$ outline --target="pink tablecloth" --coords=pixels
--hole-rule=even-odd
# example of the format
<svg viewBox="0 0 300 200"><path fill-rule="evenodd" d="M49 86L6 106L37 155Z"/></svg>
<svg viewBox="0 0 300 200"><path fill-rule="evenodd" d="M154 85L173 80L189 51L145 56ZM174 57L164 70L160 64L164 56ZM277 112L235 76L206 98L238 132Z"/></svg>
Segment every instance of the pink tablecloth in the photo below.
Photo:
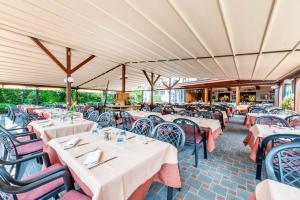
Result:
<svg viewBox="0 0 300 200"><path fill-rule="evenodd" d="M174 188L181 188L181 183L177 160L177 150L172 145L159 141L152 142L146 145L141 143L138 139L129 140L122 144L116 145L115 141L106 142L98 136L84 133L77 136L86 142L90 142L89 145L78 147L68 150L63 150L60 143L61 140L66 140L66 138L61 138L53 140L49 143L49 147L47 151L50 157L51 163L59 162L68 166L74 179L88 196L98 200L109 199L131 199L135 200L144 199L153 181L157 181ZM86 158L75 158L75 156L87 151L97 146L103 151L104 157L112 152L119 157L118 158L105 164L89 170L81 163ZM127 134L134 134L128 131Z"/></svg>
<svg viewBox="0 0 300 200"><path fill-rule="evenodd" d="M35 111L33 110L45 108L42 106L33 106L21 105L17 105L17 108L21 109L28 113L32 113Z"/></svg>
<svg viewBox="0 0 300 200"><path fill-rule="evenodd" d="M251 116L247 114L245 117L244 121L244 125L249 128L253 125L255 124L256 116Z"/></svg>

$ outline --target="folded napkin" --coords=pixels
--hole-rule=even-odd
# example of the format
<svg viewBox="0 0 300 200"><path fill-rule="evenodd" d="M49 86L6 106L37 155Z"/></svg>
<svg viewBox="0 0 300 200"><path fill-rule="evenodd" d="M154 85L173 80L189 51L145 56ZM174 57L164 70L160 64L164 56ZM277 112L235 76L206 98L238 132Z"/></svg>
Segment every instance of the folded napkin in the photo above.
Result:
<svg viewBox="0 0 300 200"><path fill-rule="evenodd" d="M101 150L95 150L97 151L90 152L85 160L84 160L83 164L85 165L89 165L98 163L100 160L100 159L102 152Z"/></svg>
<svg viewBox="0 0 300 200"><path fill-rule="evenodd" d="M66 142L63 146L64 149L71 148L78 144L79 143L81 139L76 137L77 138L73 138Z"/></svg>

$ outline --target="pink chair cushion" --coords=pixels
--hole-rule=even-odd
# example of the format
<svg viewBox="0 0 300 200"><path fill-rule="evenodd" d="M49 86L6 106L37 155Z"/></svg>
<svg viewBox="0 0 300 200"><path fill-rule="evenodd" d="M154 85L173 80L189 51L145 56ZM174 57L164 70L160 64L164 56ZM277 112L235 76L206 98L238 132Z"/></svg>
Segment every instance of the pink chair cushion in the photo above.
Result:
<svg viewBox="0 0 300 200"><path fill-rule="evenodd" d="M61 200L91 200L91 198L81 193L74 190L70 190L61 197Z"/></svg>
<svg viewBox="0 0 300 200"><path fill-rule="evenodd" d="M23 142L29 141L30 139L30 137L29 136L26 136L22 137L18 137L17 140ZM14 145L16 146L20 145L20 143L13 141Z"/></svg>
<svg viewBox="0 0 300 200"><path fill-rule="evenodd" d="M185 133L186 139L186 141L194 141L194 128L192 126L186 125L182 127ZM196 132L196 142L197 144L201 142L202 138L202 135L198 132Z"/></svg>
<svg viewBox="0 0 300 200"><path fill-rule="evenodd" d="M34 142L27 144L18 146L17 149L18 155L24 155L35 152L41 150L43 150L43 141L36 141L38 142Z"/></svg>
<svg viewBox="0 0 300 200"><path fill-rule="evenodd" d="M39 187L32 190L28 192L17 194L17 196L18 200L24 200L37 199L42 196L63 185L64 183L63 178L60 178L53 181ZM62 166L59 164L55 164L37 173L32 176L27 178L28 179L34 178L47 172L58 168Z"/></svg>

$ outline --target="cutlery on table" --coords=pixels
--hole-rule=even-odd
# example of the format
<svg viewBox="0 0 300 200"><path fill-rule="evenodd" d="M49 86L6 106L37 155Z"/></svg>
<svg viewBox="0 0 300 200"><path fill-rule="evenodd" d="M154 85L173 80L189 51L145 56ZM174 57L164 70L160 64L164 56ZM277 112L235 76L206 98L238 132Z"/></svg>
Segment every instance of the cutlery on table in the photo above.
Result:
<svg viewBox="0 0 300 200"><path fill-rule="evenodd" d="M119 157L116 156L111 158L110 158L104 161L97 163L96 164L89 167L87 168L90 169L91 169L95 167L103 164L115 159Z"/></svg>
<svg viewBox="0 0 300 200"><path fill-rule="evenodd" d="M155 141L157 140L153 139L148 141L142 142L145 144L147 144L151 142Z"/></svg>
<svg viewBox="0 0 300 200"><path fill-rule="evenodd" d="M129 140L136 137L137 136L132 136L128 138L125 140Z"/></svg>
<svg viewBox="0 0 300 200"><path fill-rule="evenodd" d="M65 148L64 150L72 149L73 148L86 145L91 143L83 143L81 144L75 145L71 147Z"/></svg>
<svg viewBox="0 0 300 200"><path fill-rule="evenodd" d="M81 157L91 152L98 150L98 146L97 148L95 148L92 150L86 152L78 155L74 157L77 158Z"/></svg>

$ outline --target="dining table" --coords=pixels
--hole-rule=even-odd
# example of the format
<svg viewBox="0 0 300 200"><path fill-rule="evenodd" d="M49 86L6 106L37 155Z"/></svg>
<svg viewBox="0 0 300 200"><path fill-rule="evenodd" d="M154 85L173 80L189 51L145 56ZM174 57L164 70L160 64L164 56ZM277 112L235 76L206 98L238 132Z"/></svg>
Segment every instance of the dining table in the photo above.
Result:
<svg viewBox="0 0 300 200"><path fill-rule="evenodd" d="M132 199L144 199L153 181L160 182L168 187L166 199L172 199L172 188L181 188L181 182L178 165L178 153L177 148L168 143L120 129L111 127L96 130L75 135L71 135L54 139L49 142L49 146L48 153L52 164L56 163L60 163L68 166L72 176L86 195L90 197L94 200L104 200L111 199L115 200ZM66 141L74 140L74 137L79 140L78 145L75 145L71 148L65 148Z"/></svg>
<svg viewBox="0 0 300 200"><path fill-rule="evenodd" d="M45 108L41 109L37 109L33 111L35 113L40 116L46 118L44 119L58 118L62 117L64 115L68 114L68 111L66 109L56 108ZM72 114L77 117L79 117L83 119L83 114L79 112L73 112ZM69 114L70 116L70 111Z"/></svg>
<svg viewBox="0 0 300 200"><path fill-rule="evenodd" d="M276 134L299 134L300 136L300 130L298 129L293 128L289 127L282 127L271 125L255 124L250 128L248 133L243 142L245 146L249 146L251 150L250 153L250 159L255 162L256 162L257 154L258 149L259 151L259 146L263 139L268 136Z"/></svg>
<svg viewBox="0 0 300 200"><path fill-rule="evenodd" d="M290 115L286 114L278 114L262 113L247 113L244 120L244 125L249 128L254 125L257 117L266 116L273 116L278 117L284 119Z"/></svg>
<svg viewBox="0 0 300 200"><path fill-rule="evenodd" d="M62 120L59 118L55 118L57 119L36 120L29 123L28 126L29 131L31 131L35 133L38 138L42 138L43 142L46 144L51 140L55 138L64 137L64 136L73 135L84 132L92 130L92 129L97 127L98 124L96 122L80 118L77 118L73 120Z"/></svg>
<svg viewBox="0 0 300 200"><path fill-rule="evenodd" d="M283 199L290 200L299 200L300 194L300 189L292 186L275 181L270 179L267 179L257 184L255 191L249 196L248 200L285 200Z"/></svg>
<svg viewBox="0 0 300 200"><path fill-rule="evenodd" d="M44 106L34 105L17 105L17 108L22 110L28 113L32 113L35 111L33 110L45 108Z"/></svg>
<svg viewBox="0 0 300 200"><path fill-rule="evenodd" d="M135 119L148 117L150 115L156 115L160 117L166 121L172 122L174 120L178 118L185 118L190 120L194 122L202 129L206 132L207 146L208 153L214 151L215 147L215 141L222 133L222 132L221 126L219 120L194 117L183 116L179 115L170 115L172 114L162 115L161 113L153 112L140 111L136 110L138 111L128 111L133 117Z"/></svg>

